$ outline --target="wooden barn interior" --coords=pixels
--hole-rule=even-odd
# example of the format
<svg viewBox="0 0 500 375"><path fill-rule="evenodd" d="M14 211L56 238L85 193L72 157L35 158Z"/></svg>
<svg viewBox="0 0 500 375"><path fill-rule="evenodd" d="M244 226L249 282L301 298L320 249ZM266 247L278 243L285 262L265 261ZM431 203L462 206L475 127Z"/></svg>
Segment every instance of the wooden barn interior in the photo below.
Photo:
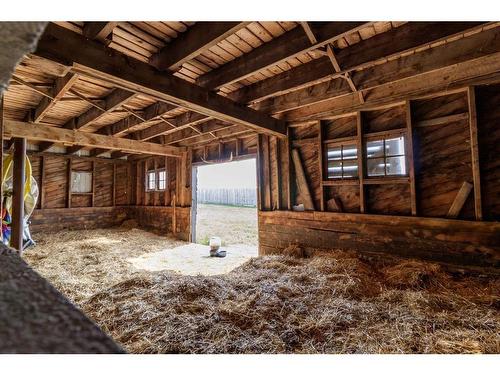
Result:
<svg viewBox="0 0 500 375"><path fill-rule="evenodd" d="M500 353L500 302L500 22L159 22L51 22L43 26L37 42L15 67L1 99L2 177L5 181L6 159L12 160L12 227L9 251L0 254L16 254L49 282L108 336L89 334L86 339L101 344L39 347L0 345L1 351L179 353ZM154 251L168 251L167 238L179 247L193 240L193 170L195 166L254 158L257 166L258 256L223 276L184 276L166 272L130 273L126 258L142 254L121 248L154 234ZM29 220L29 231L38 244L23 251L27 159L39 193ZM89 245L62 258L56 242L66 241L74 246L84 239ZM96 251L94 240L84 233L99 233L104 250ZM85 287L79 284L92 269L98 275ZM20 299L16 314L29 314ZM55 250L40 253L43 242ZM132 232L121 224L135 222Z"/></svg>

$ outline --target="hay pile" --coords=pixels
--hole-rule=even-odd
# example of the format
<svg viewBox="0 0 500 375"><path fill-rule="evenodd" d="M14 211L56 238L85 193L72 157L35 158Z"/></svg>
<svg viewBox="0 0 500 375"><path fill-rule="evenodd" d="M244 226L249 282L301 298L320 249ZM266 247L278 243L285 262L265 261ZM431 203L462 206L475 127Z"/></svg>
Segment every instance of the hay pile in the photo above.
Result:
<svg viewBox="0 0 500 375"><path fill-rule="evenodd" d="M178 276L166 273L143 275L130 279L98 293L81 304L84 311L129 351L135 353L493 353L500 353L500 334L499 299L500 283L498 279L453 275L442 270L438 265L415 261L401 261L383 265L363 261L354 254L336 251L329 255L302 259L289 256L270 256L254 259L225 276ZM290 249L290 253L300 255L300 251Z"/></svg>
<svg viewBox="0 0 500 375"><path fill-rule="evenodd" d="M127 221L121 228L69 231L54 233L40 233L35 236L36 246L28 249L23 255L24 259L37 271L49 280L63 293L78 305L99 291L132 277L147 273L137 270L127 259L167 248L186 244L184 242L140 230L133 221Z"/></svg>

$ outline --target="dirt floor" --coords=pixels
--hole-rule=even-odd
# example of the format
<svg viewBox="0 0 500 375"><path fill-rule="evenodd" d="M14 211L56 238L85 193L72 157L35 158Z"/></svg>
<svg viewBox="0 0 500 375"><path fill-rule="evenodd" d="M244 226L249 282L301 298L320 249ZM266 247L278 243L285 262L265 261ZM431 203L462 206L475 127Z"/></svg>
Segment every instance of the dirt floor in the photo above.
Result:
<svg viewBox="0 0 500 375"><path fill-rule="evenodd" d="M198 204L196 229L197 231L196 237L196 242L202 244L208 244L209 237L214 236L221 237L223 245L238 245L243 244L257 247L258 241L257 212L257 208L227 206L208 204Z"/></svg>
<svg viewBox="0 0 500 375"><path fill-rule="evenodd" d="M26 252L26 260L60 289L127 350L134 353L500 353L500 279L447 272L436 264L411 260L374 261L359 257L355 254L337 251L316 254L311 258L303 259L300 249L290 248L285 256L269 256L252 259L229 273L215 276L185 276L169 271L152 272L138 269L129 261L151 253L164 251L166 245L174 248L186 244L135 229L114 229L73 232L38 238L39 246Z"/></svg>

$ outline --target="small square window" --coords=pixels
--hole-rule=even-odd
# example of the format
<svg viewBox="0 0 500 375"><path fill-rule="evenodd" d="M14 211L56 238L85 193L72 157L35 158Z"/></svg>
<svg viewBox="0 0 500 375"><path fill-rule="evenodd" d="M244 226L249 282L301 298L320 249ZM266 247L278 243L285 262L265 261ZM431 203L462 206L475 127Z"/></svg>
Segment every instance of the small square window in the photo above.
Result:
<svg viewBox="0 0 500 375"><path fill-rule="evenodd" d="M76 171L71 171L71 193L92 193L92 172Z"/></svg>
<svg viewBox="0 0 500 375"><path fill-rule="evenodd" d="M158 171L158 189L161 190L165 190L166 188L166 172L165 170L162 170Z"/></svg>
<svg viewBox="0 0 500 375"><path fill-rule="evenodd" d="M147 171L146 187L148 191L155 190L156 188L156 172L154 171L149 171L148 173Z"/></svg>
<svg viewBox="0 0 500 375"><path fill-rule="evenodd" d="M355 144L343 144L339 146L328 145L327 150L327 179L341 179L358 178L358 161L357 148Z"/></svg>
<svg viewBox="0 0 500 375"><path fill-rule="evenodd" d="M367 176L374 176L406 175L406 166L405 147L404 136L393 138L388 138L380 140L370 141L366 142L367 168Z"/></svg>

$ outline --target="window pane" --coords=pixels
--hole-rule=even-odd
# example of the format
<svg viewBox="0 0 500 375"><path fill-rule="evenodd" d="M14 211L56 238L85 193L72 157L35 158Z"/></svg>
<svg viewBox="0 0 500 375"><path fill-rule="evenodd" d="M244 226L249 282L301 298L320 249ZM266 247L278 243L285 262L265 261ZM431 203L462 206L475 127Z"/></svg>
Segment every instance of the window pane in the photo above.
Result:
<svg viewBox="0 0 500 375"><path fill-rule="evenodd" d="M357 159L352 159L354 160L345 160L342 162L343 172L343 177L346 178L351 178L358 177L358 167L357 163L358 163Z"/></svg>
<svg viewBox="0 0 500 375"><path fill-rule="evenodd" d="M404 156L400 156L398 157L387 157L386 160L386 167L387 175L405 175L406 173L405 158Z"/></svg>
<svg viewBox="0 0 500 375"><path fill-rule="evenodd" d="M92 192L92 172L76 172L72 171L71 191L77 193L88 193Z"/></svg>
<svg viewBox="0 0 500 375"><path fill-rule="evenodd" d="M384 156L383 144L383 140L379 140L375 141L368 141L366 144L366 150L367 158L371 158L382 157Z"/></svg>
<svg viewBox="0 0 500 375"><path fill-rule="evenodd" d="M342 162L338 161L332 161L328 162L328 178L342 178Z"/></svg>
<svg viewBox="0 0 500 375"><path fill-rule="evenodd" d="M356 159L357 157L357 149L356 145L344 145L342 149L342 156L343 160L350 159Z"/></svg>
<svg viewBox="0 0 500 375"><path fill-rule="evenodd" d="M148 172L148 190L154 190L156 186L156 176L155 172Z"/></svg>
<svg viewBox="0 0 500 375"><path fill-rule="evenodd" d="M403 155L405 154L404 145L404 137L402 136L397 138L386 139L385 143L386 151L386 155L389 156L399 155Z"/></svg>
<svg viewBox="0 0 500 375"><path fill-rule="evenodd" d="M341 160L341 147L335 147L329 146L328 149L327 153L328 157L328 160Z"/></svg>
<svg viewBox="0 0 500 375"><path fill-rule="evenodd" d="M367 175L370 176L384 176L384 170L385 166L383 158L376 158L374 159L368 159L367 162Z"/></svg>
<svg viewBox="0 0 500 375"><path fill-rule="evenodd" d="M158 189L163 190L165 189L166 183L166 172L164 171L159 171L158 174Z"/></svg>

